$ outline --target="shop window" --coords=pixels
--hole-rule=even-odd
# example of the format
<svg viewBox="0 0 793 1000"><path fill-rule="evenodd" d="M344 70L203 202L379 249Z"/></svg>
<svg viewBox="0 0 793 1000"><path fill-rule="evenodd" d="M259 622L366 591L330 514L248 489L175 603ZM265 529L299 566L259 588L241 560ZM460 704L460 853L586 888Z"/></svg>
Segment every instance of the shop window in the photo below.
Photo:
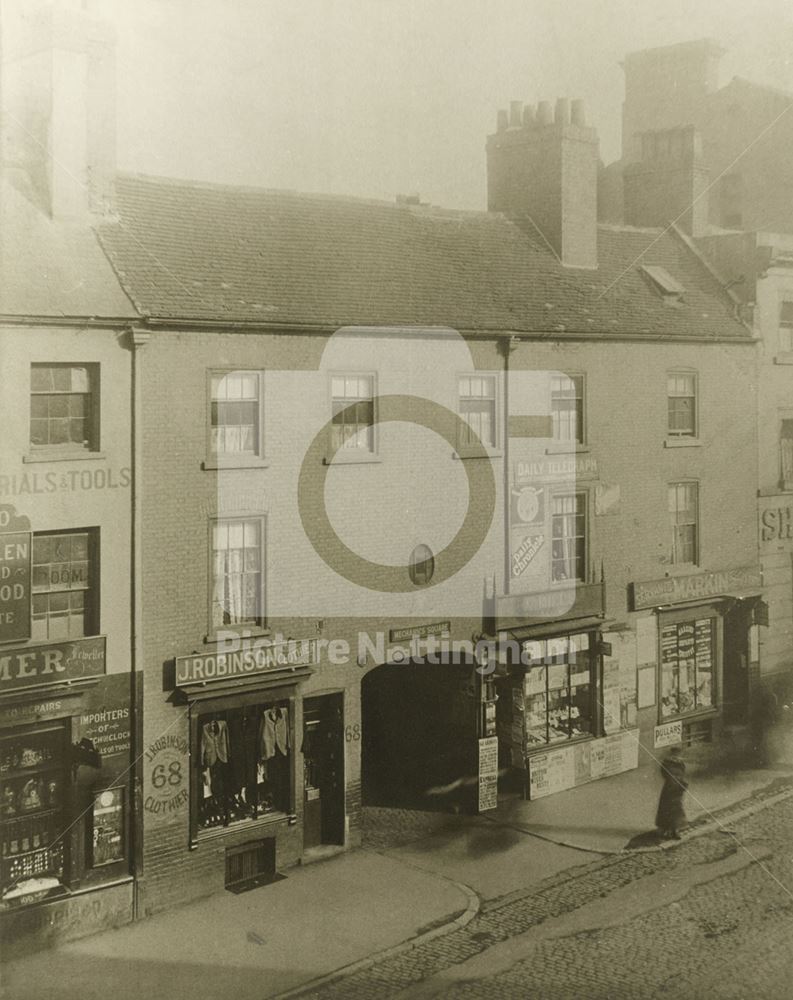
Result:
<svg viewBox="0 0 793 1000"><path fill-rule="evenodd" d="M668 489L668 503L671 526L672 544L670 561L674 564L696 564L698 560L698 484L689 482L671 483Z"/></svg>
<svg viewBox="0 0 793 1000"><path fill-rule="evenodd" d="M3 901L10 902L29 891L33 879L40 890L54 889L67 879L69 858L67 833L70 827L67 811L67 730L62 723L21 728L6 731L0 738L0 842L3 848L0 863L0 889Z"/></svg>
<svg viewBox="0 0 793 1000"><path fill-rule="evenodd" d="M551 399L553 435L556 441L583 444L584 440L584 380L582 375L556 375L552 377Z"/></svg>
<svg viewBox="0 0 793 1000"><path fill-rule="evenodd" d="M264 522L263 518L218 519L212 526L212 627L245 625L260 627L264 625L264 605L263 566Z"/></svg>
<svg viewBox="0 0 793 1000"><path fill-rule="evenodd" d="M332 423L331 448L334 453L338 450L374 453L375 449L374 420L374 375L347 374L332 376L331 381L332 407Z"/></svg>
<svg viewBox="0 0 793 1000"><path fill-rule="evenodd" d="M30 441L33 449L78 450L94 451L98 449L98 434L97 365L50 364L31 364Z"/></svg>
<svg viewBox="0 0 793 1000"><path fill-rule="evenodd" d="M411 554L409 566L409 572L410 578L414 585L421 586L429 584L434 574L435 562L432 551L427 545L421 544L416 546Z"/></svg>
<svg viewBox="0 0 793 1000"><path fill-rule="evenodd" d="M783 490L793 490L793 419L784 419L781 421L780 434L780 444L781 478Z"/></svg>
<svg viewBox="0 0 793 1000"><path fill-rule="evenodd" d="M266 814L291 811L291 777L292 737L288 702L279 701L204 713L198 716L197 735L199 745L194 756L197 770L196 783L198 798L196 813L198 830L206 830L255 819Z"/></svg>
<svg viewBox="0 0 793 1000"><path fill-rule="evenodd" d="M32 639L37 640L61 640L93 635L98 633L96 588L97 572L97 549L95 529L57 533L42 533L33 535L32 582Z"/></svg>
<svg viewBox="0 0 793 1000"><path fill-rule="evenodd" d="M697 381L694 373L669 373L667 377L668 423L668 435L676 437L695 437L697 430L696 426L697 414Z"/></svg>
<svg viewBox="0 0 793 1000"><path fill-rule="evenodd" d="M525 729L528 748L571 739L593 732L593 688L587 635L548 639L544 662L528 668L523 680L523 693L525 708Z"/></svg>
<svg viewBox="0 0 793 1000"><path fill-rule="evenodd" d="M487 447L495 447L497 442L496 425L496 379L494 375L461 375L458 380L459 412L464 424L460 431L459 449L464 452L472 447L477 447L481 444Z"/></svg>
<svg viewBox="0 0 793 1000"><path fill-rule="evenodd" d="M572 581L584 581L586 577L586 495L582 493L565 495L554 495L552 502L552 548L551 569L553 582Z"/></svg>
<svg viewBox="0 0 793 1000"><path fill-rule="evenodd" d="M779 310L779 349L780 353L793 353L793 300L781 302Z"/></svg>
<svg viewBox="0 0 793 1000"><path fill-rule="evenodd" d="M210 372L210 453L216 457L223 456L233 458L260 457L262 452L262 374L255 371Z"/></svg>
<svg viewBox="0 0 793 1000"><path fill-rule="evenodd" d="M715 621L712 617L662 625L660 630L661 660L660 683L660 714L662 720L707 710L714 707Z"/></svg>

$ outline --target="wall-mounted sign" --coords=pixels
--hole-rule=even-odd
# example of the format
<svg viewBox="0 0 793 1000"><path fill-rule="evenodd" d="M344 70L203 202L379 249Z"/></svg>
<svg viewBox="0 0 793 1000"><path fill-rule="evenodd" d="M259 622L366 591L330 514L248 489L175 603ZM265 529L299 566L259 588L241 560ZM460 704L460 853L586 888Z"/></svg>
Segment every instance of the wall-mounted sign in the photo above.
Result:
<svg viewBox="0 0 793 1000"><path fill-rule="evenodd" d="M2 532L0 536L0 642L21 641L29 639L31 634L31 566L32 536L30 532Z"/></svg>
<svg viewBox="0 0 793 1000"><path fill-rule="evenodd" d="M104 675L106 670L106 641L104 637L91 637L67 642L27 647L10 651L0 651L0 693L35 686L50 685Z"/></svg>
<svg viewBox="0 0 793 1000"><path fill-rule="evenodd" d="M249 676L287 667L309 666L315 664L317 657L317 643L313 638L276 643L242 640L238 649L227 652L218 652L177 657L175 661L175 681L177 686L208 681L225 680Z"/></svg>
<svg viewBox="0 0 793 1000"><path fill-rule="evenodd" d="M763 543L767 543L793 540L793 506L777 506L767 508L760 513L760 538Z"/></svg>
<svg viewBox="0 0 793 1000"><path fill-rule="evenodd" d="M426 638L430 636L446 635L450 633L451 629L451 625L450 621L443 621L434 623L394 629L389 630L389 642L399 642L408 641L414 638Z"/></svg>
<svg viewBox="0 0 793 1000"><path fill-rule="evenodd" d="M598 474L597 460L593 456L583 454L579 455L549 455L535 461L519 461L515 463L515 483L519 486L530 486L539 482L563 480L574 485L576 480L597 478Z"/></svg>
<svg viewBox="0 0 793 1000"><path fill-rule="evenodd" d="M97 867L119 861L124 859L124 787L112 787L94 793L91 852L92 856L92 867Z"/></svg>
<svg viewBox="0 0 793 1000"><path fill-rule="evenodd" d="M497 783L498 779L498 739L496 735L478 740L478 811L481 812L496 808L498 804Z"/></svg>
<svg viewBox="0 0 793 1000"><path fill-rule="evenodd" d="M644 608L688 601L728 594L732 591L758 588L762 585L760 569L757 565L718 571L671 577L653 581L631 583L633 610Z"/></svg>
<svg viewBox="0 0 793 1000"><path fill-rule="evenodd" d="M682 721L676 721L659 725L654 728L654 748L678 745L682 742Z"/></svg>
<svg viewBox="0 0 793 1000"><path fill-rule="evenodd" d="M517 540L513 540L513 550L511 556L511 573L513 578L521 576L531 563L544 544L544 534L528 534Z"/></svg>
<svg viewBox="0 0 793 1000"><path fill-rule="evenodd" d="M581 617L604 614L603 589L600 584L577 584L573 587L523 594L497 595L495 599L495 611L499 628L512 628L556 618Z"/></svg>
<svg viewBox="0 0 793 1000"><path fill-rule="evenodd" d="M519 489L511 491L511 521L512 525L542 523L544 520L544 489L530 486L525 486Z"/></svg>

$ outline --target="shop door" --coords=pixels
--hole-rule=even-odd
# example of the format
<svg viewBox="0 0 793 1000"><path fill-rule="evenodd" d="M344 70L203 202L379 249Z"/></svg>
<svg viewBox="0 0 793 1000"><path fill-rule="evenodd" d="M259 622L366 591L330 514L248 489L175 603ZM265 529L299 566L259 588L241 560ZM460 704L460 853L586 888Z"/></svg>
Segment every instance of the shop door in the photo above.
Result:
<svg viewBox="0 0 793 1000"><path fill-rule="evenodd" d="M344 844L344 749L343 726L343 694L332 694L304 700L304 726L303 747L304 769L304 846L308 848L323 844Z"/></svg>
<svg viewBox="0 0 793 1000"><path fill-rule="evenodd" d="M748 722L749 687L749 672L748 668L749 656L748 640L749 634L749 614L740 605L724 616L724 670L723 715L725 723L739 725Z"/></svg>

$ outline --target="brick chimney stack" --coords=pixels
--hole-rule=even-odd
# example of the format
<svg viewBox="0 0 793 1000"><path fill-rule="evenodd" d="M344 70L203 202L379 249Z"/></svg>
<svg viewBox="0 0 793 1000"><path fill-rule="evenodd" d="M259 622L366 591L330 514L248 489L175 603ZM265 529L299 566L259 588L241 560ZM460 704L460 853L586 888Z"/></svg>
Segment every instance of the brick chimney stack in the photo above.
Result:
<svg viewBox="0 0 793 1000"><path fill-rule="evenodd" d="M579 100L569 102L564 98L557 100L553 113L549 102L543 101L535 108L512 101L509 113L499 111L496 132L487 138L488 210L503 213L513 218L530 220L540 231L565 266L593 269L597 267L597 193L598 139L596 130L586 125L583 102Z"/></svg>
<svg viewBox="0 0 793 1000"><path fill-rule="evenodd" d="M639 135L641 159L637 162L626 164L623 171L624 215L626 224L645 227L662 227L674 221L691 236L705 235L708 223L708 172L703 163L701 138L693 125L676 128L646 132Z"/></svg>
<svg viewBox="0 0 793 1000"><path fill-rule="evenodd" d="M0 134L3 167L9 178L44 212L54 219L76 220L112 212L115 169L115 59L113 31L108 24L91 15L87 5L76 0L55 0L47 3L19 0L14 4L4 4L3 13L0 91L3 95Z"/></svg>

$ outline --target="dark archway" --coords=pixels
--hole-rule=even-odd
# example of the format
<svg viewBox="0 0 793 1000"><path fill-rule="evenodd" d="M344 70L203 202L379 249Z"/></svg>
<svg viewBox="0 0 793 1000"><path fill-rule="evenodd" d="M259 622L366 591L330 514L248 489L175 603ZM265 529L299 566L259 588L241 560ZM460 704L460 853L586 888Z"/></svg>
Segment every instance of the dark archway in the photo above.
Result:
<svg viewBox="0 0 793 1000"><path fill-rule="evenodd" d="M459 808L471 784L477 743L476 720L476 690L472 683L472 666L457 664L431 665L409 661L402 664L384 664L370 671L362 680L362 796L364 805L435 809Z"/></svg>

